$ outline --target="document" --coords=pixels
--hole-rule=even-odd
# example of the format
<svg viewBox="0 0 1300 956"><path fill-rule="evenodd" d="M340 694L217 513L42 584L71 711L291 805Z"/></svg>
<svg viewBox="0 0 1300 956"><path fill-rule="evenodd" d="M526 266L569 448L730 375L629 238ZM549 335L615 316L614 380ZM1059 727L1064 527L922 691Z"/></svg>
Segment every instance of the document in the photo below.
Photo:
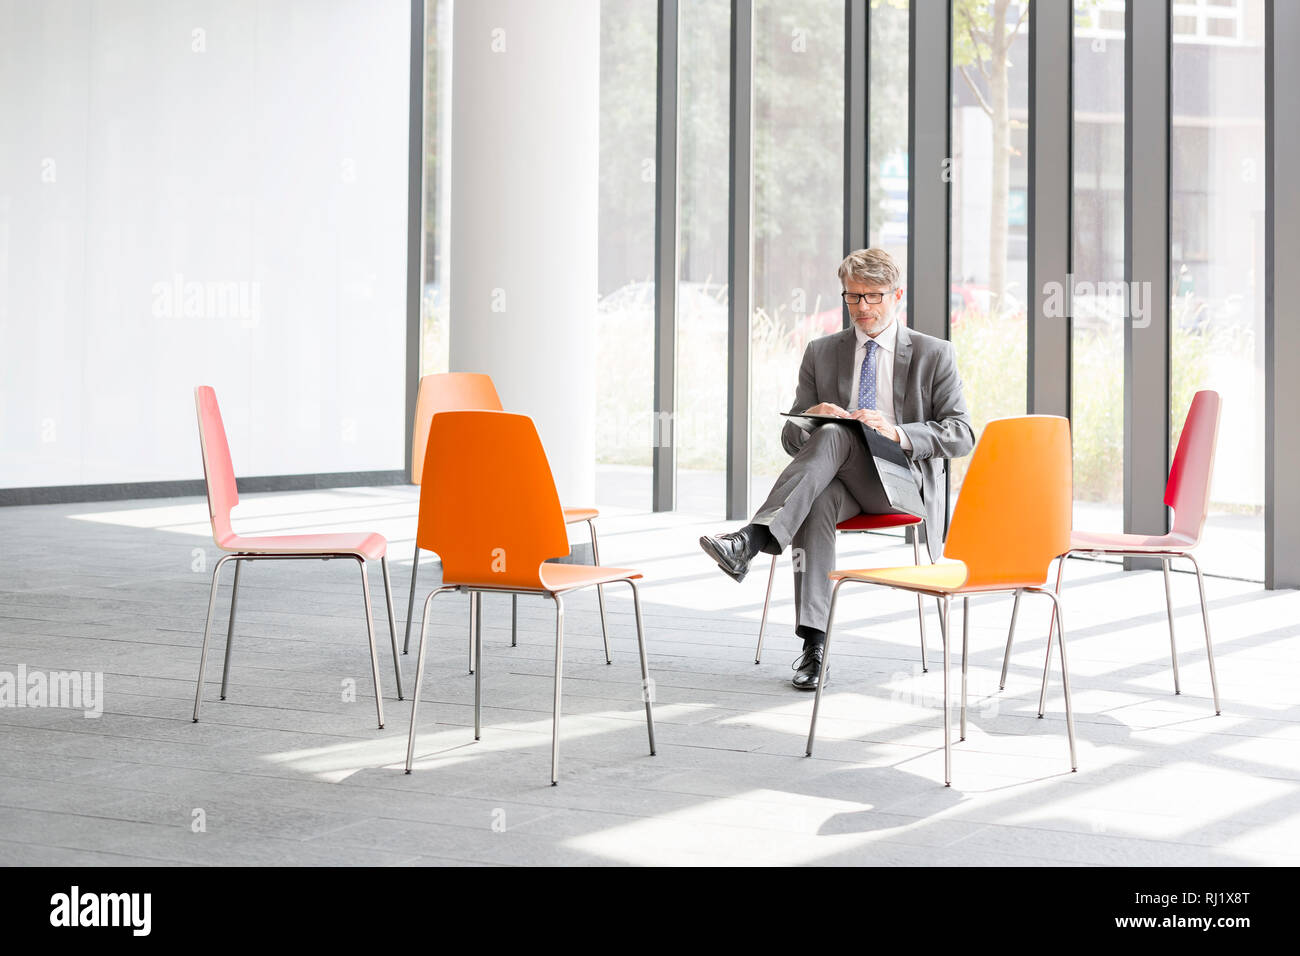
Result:
<svg viewBox="0 0 1300 956"><path fill-rule="evenodd" d="M799 413L782 413L783 417L797 418L825 424L851 428L863 441L871 464L872 494L868 501L860 501L864 514L909 514L924 519L926 513L916 477L909 460L900 444L886 438L857 420L830 415Z"/></svg>

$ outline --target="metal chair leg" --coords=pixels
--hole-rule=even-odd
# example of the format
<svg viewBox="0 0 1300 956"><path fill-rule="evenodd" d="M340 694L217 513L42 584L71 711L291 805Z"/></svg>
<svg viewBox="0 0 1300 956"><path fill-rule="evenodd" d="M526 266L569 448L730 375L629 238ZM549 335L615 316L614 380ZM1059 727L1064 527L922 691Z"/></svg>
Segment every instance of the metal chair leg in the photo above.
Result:
<svg viewBox="0 0 1300 956"><path fill-rule="evenodd" d="M416 725L427 645L427 629L430 606L434 597L452 588L437 588L429 594L424 604L417 660L417 670L413 698L405 771L406 775L412 772Z"/></svg>
<svg viewBox="0 0 1300 956"><path fill-rule="evenodd" d="M369 646L376 703L378 724L379 729L384 729L384 722L382 706L382 695L376 646L375 641L371 599L368 584L368 576L364 558L358 557L357 559L361 574L365 607Z"/></svg>
<svg viewBox="0 0 1300 956"><path fill-rule="evenodd" d="M967 728L967 688L969 645L969 596L963 596L962 647L961 690L960 715L960 741L965 741Z"/></svg>
<svg viewBox="0 0 1300 956"><path fill-rule="evenodd" d="M390 574L386 554L381 559L381 564L385 593L391 642L397 689L397 700L404 700L403 691L402 676L395 629L395 621Z"/></svg>
<svg viewBox="0 0 1300 956"><path fill-rule="evenodd" d="M1206 643L1208 661L1216 716L1221 715L1221 710L1213 652L1207 602L1204 589L1202 574L1198 563L1192 554L1184 553L1185 558L1192 562L1196 572Z"/></svg>
<svg viewBox="0 0 1300 956"><path fill-rule="evenodd" d="M1166 595L1167 613L1170 634L1171 654L1175 695L1181 695L1177 652L1175 638L1175 629L1169 570L1169 558L1164 556L1161 560Z"/></svg>
<svg viewBox="0 0 1300 956"><path fill-rule="evenodd" d="M1004 690L1013 640L1017 621L1021 593L1018 589L1015 594L1012 612L1004 656L1004 660L1000 677L999 690Z"/></svg>
<svg viewBox="0 0 1300 956"><path fill-rule="evenodd" d="M517 647L517 607L518 595L511 594L511 647Z"/></svg>
<svg viewBox="0 0 1300 956"><path fill-rule="evenodd" d="M812 756L817 721L822 693L826 682L832 629L837 601L840 588L847 579L842 578L837 581L833 590L827 623L825 642L823 648L823 658L821 664L806 748L806 756Z"/></svg>
<svg viewBox="0 0 1300 956"><path fill-rule="evenodd" d="M411 628L420 550L419 545L415 544L410 584L410 591L408 601L408 609L405 630L405 637L403 647L403 654L407 654L409 650L409 643Z"/></svg>
<svg viewBox="0 0 1300 956"><path fill-rule="evenodd" d="M480 624L477 612L480 603L475 600L475 595L471 592L470 599L469 658L469 674L474 675L476 668L476 636L479 630Z"/></svg>
<svg viewBox="0 0 1300 956"><path fill-rule="evenodd" d="M1040 690L1040 697L1038 711L1038 718L1043 718L1045 711L1045 702L1048 676L1052 651L1053 637L1056 624L1056 615L1054 614L1049 626L1049 632L1044 665L1043 675ZM1057 579L1054 594L1059 597L1062 586L1063 570L1066 561L1072 552L1067 552L1059 558Z"/></svg>
<svg viewBox="0 0 1300 956"><path fill-rule="evenodd" d="M475 677L474 735L476 741L480 740L481 736L481 664L482 642L481 630L482 614L482 592L475 592L472 596L474 607L473 614L475 625L473 630L476 660Z"/></svg>
<svg viewBox="0 0 1300 956"><path fill-rule="evenodd" d="M612 664L606 615L605 601L603 591L603 585L596 585L603 639L607 665ZM590 532L590 537L593 553L593 566L600 566L596 533L593 519L587 519Z"/></svg>
<svg viewBox="0 0 1300 956"><path fill-rule="evenodd" d="M771 564L761 619L755 658L755 664L759 664L761 660L761 655L770 600L778 556L774 554Z"/></svg>
<svg viewBox="0 0 1300 956"><path fill-rule="evenodd" d="M949 704L949 675L951 659L950 649L951 645L948 625L950 612L950 598L946 596L942 599L941 624L941 631L943 642L943 686L944 708L944 765L945 787L951 787L951 710Z"/></svg>
<svg viewBox="0 0 1300 956"><path fill-rule="evenodd" d="M927 650L927 641L922 596L919 591L916 596L919 628L922 669L922 673L928 673ZM920 565L919 544L919 535L914 527L911 534L914 553L914 563L918 566Z"/></svg>
<svg viewBox="0 0 1300 956"><path fill-rule="evenodd" d="M1060 633L1059 645L1062 662L1062 672L1067 728L1072 772L1077 772L1077 760L1070 683L1069 683L1065 633L1062 610L1059 597L1051 592L1043 591L1052 599L1054 606L1054 618L1058 626Z"/></svg>
<svg viewBox="0 0 1300 956"><path fill-rule="evenodd" d="M554 683L553 718L552 751L551 782L553 787L558 784L558 749L561 700L563 632L563 598L557 594L552 596L556 604L556 637Z"/></svg>
<svg viewBox="0 0 1300 956"><path fill-rule="evenodd" d="M224 701L227 697L228 679L237 605L237 594L241 568L243 563L236 558L227 638L222 674L222 681L220 699Z"/></svg>
<svg viewBox="0 0 1300 956"><path fill-rule="evenodd" d="M201 650L200 664L196 686L193 722L198 722L208 646L219 581L220 572L226 561L234 559L232 555L225 555L215 564L210 592L209 604Z"/></svg>
<svg viewBox="0 0 1300 956"><path fill-rule="evenodd" d="M642 677L643 696L645 704L650 753L653 757L656 752L652 706L652 695L649 675L639 594L636 582L628 579L633 595Z"/></svg>

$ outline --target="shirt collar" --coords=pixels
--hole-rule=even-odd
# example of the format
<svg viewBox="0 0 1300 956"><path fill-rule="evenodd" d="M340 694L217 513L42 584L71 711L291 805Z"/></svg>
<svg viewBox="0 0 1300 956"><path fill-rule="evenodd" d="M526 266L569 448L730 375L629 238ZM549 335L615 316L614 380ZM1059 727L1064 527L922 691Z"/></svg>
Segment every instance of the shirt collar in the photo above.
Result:
<svg viewBox="0 0 1300 956"><path fill-rule="evenodd" d="M880 348L892 355L896 349L896 344L898 325L897 317L895 317L887 328L875 337L875 341ZM863 349L869 338L855 323L854 328L856 340L856 349Z"/></svg>

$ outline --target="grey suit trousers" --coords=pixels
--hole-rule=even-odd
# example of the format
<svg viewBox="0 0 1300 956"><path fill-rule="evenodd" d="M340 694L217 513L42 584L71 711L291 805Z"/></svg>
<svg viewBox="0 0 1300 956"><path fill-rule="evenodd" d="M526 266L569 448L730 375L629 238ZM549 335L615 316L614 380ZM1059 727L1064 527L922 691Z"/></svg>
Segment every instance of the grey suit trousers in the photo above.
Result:
<svg viewBox="0 0 1300 956"><path fill-rule="evenodd" d="M764 525L781 549L793 546L796 625L826 631L832 587L828 574L835 569L837 523L863 512L859 499L869 498L867 453L860 438L844 425L819 425L778 478L752 523Z"/></svg>

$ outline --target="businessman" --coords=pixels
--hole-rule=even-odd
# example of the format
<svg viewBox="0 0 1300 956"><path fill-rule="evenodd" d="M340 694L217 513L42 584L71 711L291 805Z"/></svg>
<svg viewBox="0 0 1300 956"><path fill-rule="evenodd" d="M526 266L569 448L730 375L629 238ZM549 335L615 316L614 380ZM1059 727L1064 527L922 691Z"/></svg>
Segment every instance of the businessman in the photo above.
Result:
<svg viewBox="0 0 1300 956"><path fill-rule="evenodd" d="M975 440L951 343L901 326L896 316L902 296L898 266L883 249L863 249L846 256L838 271L853 327L809 342L803 356L792 413L813 413L854 419L901 446L910 463L925 506L925 539L932 561L941 555L946 503L942 460L970 454ZM835 524L863 512L860 500L869 500L867 451L862 437L841 426L788 418L782 431L782 444L792 459L751 521L738 532L700 537L700 546L731 578L741 582L758 552L780 554L788 545L802 550L803 562L795 561L796 634L803 639L803 652L794 663L794 687L815 691L822 660L831 589L828 573L835 568Z"/></svg>

